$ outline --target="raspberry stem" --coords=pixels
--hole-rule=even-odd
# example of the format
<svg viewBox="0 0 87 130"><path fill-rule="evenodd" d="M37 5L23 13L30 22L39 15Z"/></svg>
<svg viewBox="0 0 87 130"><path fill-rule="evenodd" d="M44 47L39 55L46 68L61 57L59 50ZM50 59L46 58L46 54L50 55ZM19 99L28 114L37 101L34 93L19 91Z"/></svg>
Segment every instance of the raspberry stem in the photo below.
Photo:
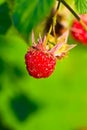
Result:
<svg viewBox="0 0 87 130"><path fill-rule="evenodd" d="M80 23L87 32L87 26L86 25L82 20L78 14L64 1L66 0L56 0L60 2L71 12Z"/></svg>

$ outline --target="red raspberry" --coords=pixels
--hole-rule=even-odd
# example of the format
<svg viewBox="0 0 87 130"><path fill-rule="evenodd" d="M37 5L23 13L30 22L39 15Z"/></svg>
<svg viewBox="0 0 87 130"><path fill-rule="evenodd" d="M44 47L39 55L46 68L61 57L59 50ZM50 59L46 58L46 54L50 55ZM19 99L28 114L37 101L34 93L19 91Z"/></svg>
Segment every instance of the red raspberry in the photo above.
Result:
<svg viewBox="0 0 87 130"><path fill-rule="evenodd" d="M48 38L48 35L46 36L42 39L40 35L39 37L37 45L34 41L34 35L32 32L32 40L33 46L29 48L29 49L26 55L25 54L25 59L26 67L28 71L28 73L32 76L36 78L45 78L50 76L54 70L55 68L56 63L56 59L60 59L65 56L65 55L69 50L75 46L76 45L70 45L66 44L68 36L68 32L65 32L62 36L55 40L55 37L54 39L54 37L50 35ZM55 45L55 41L58 43L56 44ZM53 44L51 44L52 42ZM54 47L53 45L54 44ZM52 49L51 47L52 46Z"/></svg>
<svg viewBox="0 0 87 130"><path fill-rule="evenodd" d="M79 21L75 20L74 20L72 24L71 31L71 35L72 33L73 38L79 42L82 42L83 44L87 44L87 32L82 26ZM81 18L86 25L87 25L87 14L83 14L82 16L81 14Z"/></svg>
<svg viewBox="0 0 87 130"><path fill-rule="evenodd" d="M54 70L56 63L56 59L52 54L44 52L40 50L37 50L35 47L34 49L33 48L29 49L29 50L25 57L26 63L27 67L26 65L28 71L30 75L36 78L45 78L50 76Z"/></svg>

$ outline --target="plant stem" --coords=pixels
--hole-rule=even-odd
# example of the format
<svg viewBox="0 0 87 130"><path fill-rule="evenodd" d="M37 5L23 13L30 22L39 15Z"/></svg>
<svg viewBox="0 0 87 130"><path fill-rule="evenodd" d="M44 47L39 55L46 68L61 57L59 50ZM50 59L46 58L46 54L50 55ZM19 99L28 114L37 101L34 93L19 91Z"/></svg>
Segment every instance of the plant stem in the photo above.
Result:
<svg viewBox="0 0 87 130"><path fill-rule="evenodd" d="M80 18L76 12L63 0L57 0L59 1L72 13L76 18L79 22L80 20Z"/></svg>
<svg viewBox="0 0 87 130"><path fill-rule="evenodd" d="M80 23L87 32L87 26L86 25L82 20L78 14L64 1L66 0L56 0L60 2L72 13Z"/></svg>
<svg viewBox="0 0 87 130"><path fill-rule="evenodd" d="M61 1L60 3L60 0L58 2L57 11L59 9L60 5Z"/></svg>

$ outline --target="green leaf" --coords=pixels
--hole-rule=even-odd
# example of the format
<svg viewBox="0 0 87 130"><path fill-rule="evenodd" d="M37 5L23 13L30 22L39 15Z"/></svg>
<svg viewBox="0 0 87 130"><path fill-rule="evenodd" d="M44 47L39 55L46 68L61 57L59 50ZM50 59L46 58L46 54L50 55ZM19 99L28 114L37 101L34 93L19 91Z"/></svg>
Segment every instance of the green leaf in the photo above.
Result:
<svg viewBox="0 0 87 130"><path fill-rule="evenodd" d="M15 0L16 2L16 4L14 9L13 20L16 27L21 34L27 37L27 35L28 37L30 33L33 28L38 24L48 15L50 11L53 6L55 0Z"/></svg>
<svg viewBox="0 0 87 130"><path fill-rule="evenodd" d="M7 3L6 2L0 5L0 34L5 34L11 25L12 24L11 19L9 13L10 11Z"/></svg>
<svg viewBox="0 0 87 130"><path fill-rule="evenodd" d="M82 14L87 13L87 0L75 0L75 4L77 9L80 14Z"/></svg>

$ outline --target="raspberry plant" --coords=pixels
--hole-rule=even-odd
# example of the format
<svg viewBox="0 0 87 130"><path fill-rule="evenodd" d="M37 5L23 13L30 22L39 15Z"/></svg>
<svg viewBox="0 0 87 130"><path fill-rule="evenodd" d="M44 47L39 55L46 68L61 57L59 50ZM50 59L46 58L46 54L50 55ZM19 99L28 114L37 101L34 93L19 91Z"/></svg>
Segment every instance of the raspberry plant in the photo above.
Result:
<svg viewBox="0 0 87 130"><path fill-rule="evenodd" d="M77 36L77 32L73 29L69 26L65 27L61 24L60 25L61 21L58 21L57 22L58 14L58 10L60 7L62 5L70 11L75 17L78 21L78 22L82 27L85 30L84 35L86 34L87 28L86 24L82 18L77 14L82 14L87 13L87 4L86 0L82 1L83 0L74 0L75 7L74 5L71 9L71 7L68 0L48 0L46 1L42 0L42 2L39 0L30 1L24 0L10 0L6 1L2 0L1 5L5 2L6 6L8 5L8 7L11 13L10 13L8 21L6 24L6 29L4 29L5 31L6 32L9 26L14 25L14 26L20 35L26 42L30 47L26 55L30 55L30 51L32 53L31 57L33 57L34 53L37 55L38 52L43 53L43 55L50 57L54 59L55 59L55 65L57 60L61 59L66 56L69 50L75 46L76 45L69 45L67 44L68 34L66 39L66 33L69 32L70 29L72 32L72 35L76 33ZM36 43L33 38L32 42L36 44L31 46L30 45L30 35L33 29L35 31L37 26L39 26L41 21L46 20L46 16L50 16L49 15L51 11L53 7L54 9L56 1L57 3L57 7L53 10L55 10L53 15L51 15L51 18L52 20L50 24L49 29L45 24L41 30L42 38L39 38L39 42L37 39ZM40 71L39 75L42 75L42 70L46 70L45 69L49 70L47 67L43 69L41 69L42 65L39 67L41 68L35 68L33 65L37 66L36 63L31 65L30 58L27 56L25 58L27 69L30 75L32 75L30 71L36 71L40 70ZM86 44L87 38L87 37L83 37L83 39L82 41L80 37L78 41L82 42ZM55 67L53 65L52 71L48 72L50 73L49 76L52 73ZM44 27L47 31L43 33ZM35 60L36 59L32 58L32 62L35 61ZM28 67L32 66L33 70L32 70ZM66 23L68 23L68 20L65 20ZM38 77L44 77L44 76L35 76ZM74 36L76 39L77 41L78 39L78 38ZM44 43L44 39L46 39L45 42L45 46ZM44 63L42 61L42 64L46 64ZM58 27L58 22L59 22L59 26ZM49 77L47 76L49 75L45 76L46 77ZM39 32L40 31L36 32L39 33ZM81 35L78 36L81 37ZM61 30L62 27L62 32ZM12 20L12 24L11 22ZM60 30L59 28L60 26ZM39 58L41 58L40 56ZM41 62L39 63L41 64ZM2 23L3 25L3 22ZM74 33L73 31L74 30ZM45 49L42 49L43 48Z"/></svg>
<svg viewBox="0 0 87 130"><path fill-rule="evenodd" d="M36 44L29 48L27 53L25 57L25 61L27 69L30 75L36 78L44 78L49 77L54 70L57 58L58 59L60 59L65 56L68 51L76 45L70 45L70 47L67 43L66 45L67 40L66 40L68 36L67 34L67 36L62 34L63 36L64 37L59 37L59 40L58 37L56 34L55 30L57 27L56 28L57 21L56 21L58 13L58 9L60 5L60 3L64 4L64 6L66 6L77 19L84 28L86 29L86 26L84 22L80 17L80 16L77 15L77 13L75 13L73 9L63 0L58 0L58 4L53 17L52 17L53 19L51 25L50 23L49 29L47 33L46 35L45 33L45 37L44 35L42 39L40 36L37 43L35 43L34 39L32 39L33 44ZM54 44L53 47L50 48L50 44L51 43ZM54 41L53 42L51 37L53 37ZM53 34L51 36L51 32L52 30ZM24 29L23 28L23 33L24 33ZM22 30L18 30L21 31L22 31ZM76 2L77 4L77 1ZM18 27L18 24L17 25ZM65 40L62 40L63 39ZM49 42L50 40L50 43ZM62 49L63 48L65 49Z"/></svg>
<svg viewBox="0 0 87 130"><path fill-rule="evenodd" d="M64 130L74 130L82 129L82 130L86 129L87 123L87 103L86 99L87 93L87 81L86 83L87 75L87 54L87 48L83 46L78 45L74 50L73 48L73 54L69 58L65 60L61 63L59 60L66 56L71 46L67 43L68 36L69 37L67 29L62 23L61 19L54 18L54 26L52 25L53 19L53 15L51 18L51 23L48 29L43 32L45 24L40 23L46 20L50 13L52 8L55 4L55 0L33 0L33 2L29 0L0 0L0 60L0 112L2 115L2 121L0 118L0 129L9 129L22 130L20 129L29 130L27 129L33 130L37 129L44 130L57 130L55 129ZM50 59L51 53L54 60L59 61L57 67L56 73L51 78L44 80L35 80L34 78L30 78L27 74L24 62L24 56L26 52L26 59L30 53L31 49L34 49L34 52L41 52ZM63 10L66 6L71 12L67 14L73 24L74 18L72 16L72 12L75 16L78 21L86 32L86 26L83 20L80 16L87 12L87 7L86 9L87 4L86 0L66 0L64 1L60 1L58 5L58 12L64 12L65 15L67 13ZM45 46L45 50L41 49L39 45L43 45L37 40L37 36L39 32L41 33L41 37L39 37L43 42L45 35L47 40ZM44 72L47 76L51 75L56 67L56 64L54 64L53 70L49 75ZM34 38L32 34L32 43L31 38L32 28L35 35ZM30 74L30 71L28 63L26 63L27 69ZM72 26L68 25L68 30L72 31ZM69 23L68 19L64 19L65 23ZM70 43L74 44L74 40L70 39ZM65 44L64 42L65 34L67 36ZM58 50L58 43L62 48ZM65 49L66 47L67 53L62 53ZM30 62L30 58L27 60L25 59L26 62ZM38 102L40 102L41 108L38 105ZM54 49L57 47L58 51ZM38 112L38 106L40 109ZM34 57L33 64L35 61ZM37 73L34 77L38 75ZM31 67L33 68L34 64ZM40 31L38 29L39 26ZM39 76L41 76L40 72Z"/></svg>

